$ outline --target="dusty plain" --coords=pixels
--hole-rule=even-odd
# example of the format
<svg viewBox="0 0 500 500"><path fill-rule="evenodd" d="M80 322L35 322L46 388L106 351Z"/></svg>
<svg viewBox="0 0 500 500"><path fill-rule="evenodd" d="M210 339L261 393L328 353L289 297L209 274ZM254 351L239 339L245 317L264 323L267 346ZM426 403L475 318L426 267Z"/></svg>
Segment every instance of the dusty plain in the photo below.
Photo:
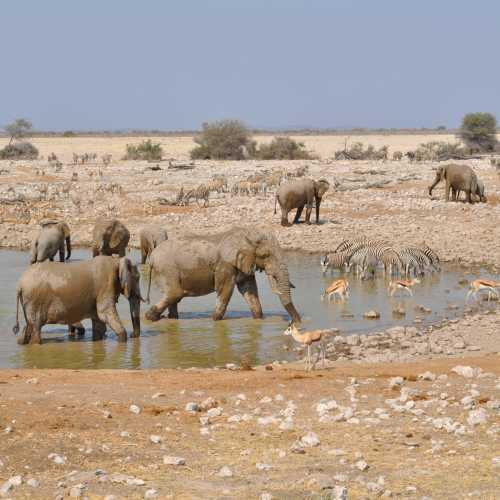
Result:
<svg viewBox="0 0 500 500"><path fill-rule="evenodd" d="M122 371L0 370L0 497L11 498L238 498L346 498L425 498L497 498L500 487L500 328L497 302L472 307L464 318L422 331L415 327L381 333L374 340L335 341L327 368L305 374L302 364L275 364L253 370L183 370ZM0 247L27 249L41 218L64 218L71 224L73 244L87 246L96 217L111 216L121 219L130 228L135 246L139 228L145 223L164 223L172 239L185 232L212 232L243 224L272 227L283 247L311 252L332 250L346 236L363 235L400 243L426 243L436 250L443 261L453 261L467 267L487 266L498 277L500 266L500 174L488 159L467 161L486 184L487 204L445 203L443 185L439 185L430 199L427 193L437 163L333 161L334 151L344 147L345 136L303 136L298 138L319 158L312 161L197 161L191 170L173 169L166 160L158 163L121 161L127 143L139 143L140 137L34 138L43 158L36 161L0 162ZM310 178L323 177L339 185L324 197L320 225L281 227L274 206L274 191L250 197L213 194L208 207L175 207L163 203L174 198L181 186L186 190L219 174L226 174L229 185L252 174L280 169L292 173L306 164ZM454 140L453 136L369 135L349 139L405 152L428 140ZM190 137L160 137L166 159L174 165L189 164ZM72 154L97 153L99 161L85 165L72 165ZM63 166L49 165L45 158L54 151ZM99 157L108 152L114 156L111 165L103 166ZM358 355L345 354L354 347Z"/></svg>

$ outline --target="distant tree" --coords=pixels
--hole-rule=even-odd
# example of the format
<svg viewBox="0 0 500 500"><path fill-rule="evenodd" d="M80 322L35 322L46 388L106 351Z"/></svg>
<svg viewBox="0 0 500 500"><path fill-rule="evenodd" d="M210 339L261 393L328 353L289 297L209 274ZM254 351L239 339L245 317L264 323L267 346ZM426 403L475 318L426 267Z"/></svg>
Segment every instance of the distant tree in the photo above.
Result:
<svg viewBox="0 0 500 500"><path fill-rule="evenodd" d="M289 160L304 159L312 159L311 154L305 149L305 145L288 137L276 137L268 144L262 144L258 150L256 155L258 159L266 160L289 159Z"/></svg>
<svg viewBox="0 0 500 500"><path fill-rule="evenodd" d="M19 140L23 138L28 136L32 128L32 123L25 119L20 118L9 124L5 128L6 132L10 135L10 139L9 144L10 145L14 139Z"/></svg>
<svg viewBox="0 0 500 500"><path fill-rule="evenodd" d="M496 120L495 116L489 113L479 112L466 114L464 117L458 134L464 143L473 151L492 151L497 143L496 134Z"/></svg>
<svg viewBox="0 0 500 500"><path fill-rule="evenodd" d="M198 144L191 152L191 159L219 159L240 160L245 158L254 156L255 152L255 142L251 140L251 135L249 130L244 123L238 120L221 120L210 123L203 123L201 134L194 139L195 143Z"/></svg>
<svg viewBox="0 0 500 500"><path fill-rule="evenodd" d="M436 130L441 131L446 130L446 126L442 125L439 126L438 127L437 125Z"/></svg>
<svg viewBox="0 0 500 500"><path fill-rule="evenodd" d="M74 137L77 135L71 130L67 130L63 132L62 136L65 137Z"/></svg>

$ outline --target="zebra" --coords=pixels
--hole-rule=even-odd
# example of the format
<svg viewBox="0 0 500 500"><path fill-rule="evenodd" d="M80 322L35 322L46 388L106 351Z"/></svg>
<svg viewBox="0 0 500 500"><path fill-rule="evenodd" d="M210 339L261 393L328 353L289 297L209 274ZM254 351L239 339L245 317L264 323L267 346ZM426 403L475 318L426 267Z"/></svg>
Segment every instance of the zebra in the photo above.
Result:
<svg viewBox="0 0 500 500"><path fill-rule="evenodd" d="M186 205L188 205L191 198L194 198L200 207L199 201L203 199L203 207L207 207L209 203L209 196L210 192L205 184L200 184L200 185L186 193L183 200Z"/></svg>
<svg viewBox="0 0 500 500"><path fill-rule="evenodd" d="M369 242L368 238L364 237L349 239L344 239L337 247L334 251L334 253L353 250L360 248L365 245Z"/></svg>
<svg viewBox="0 0 500 500"><path fill-rule="evenodd" d="M406 246L398 249L398 253L403 263L404 267L404 272L406 276L410 276L412 269L416 274L423 275L425 272L425 270L432 266L430 258L425 254L423 250L417 247L411 246Z"/></svg>
<svg viewBox="0 0 500 500"><path fill-rule="evenodd" d="M436 271L440 271L440 261L439 257L436 252L429 247L426 243L423 243L420 247L421 250L426 256L430 261L432 266Z"/></svg>
<svg viewBox="0 0 500 500"><path fill-rule="evenodd" d="M337 252L332 252L325 255L320 258L320 263L322 270L323 274L325 274L329 267L331 271L334 269L340 269L344 268L347 272L349 264L349 257L350 257L347 253L343 252L335 253Z"/></svg>

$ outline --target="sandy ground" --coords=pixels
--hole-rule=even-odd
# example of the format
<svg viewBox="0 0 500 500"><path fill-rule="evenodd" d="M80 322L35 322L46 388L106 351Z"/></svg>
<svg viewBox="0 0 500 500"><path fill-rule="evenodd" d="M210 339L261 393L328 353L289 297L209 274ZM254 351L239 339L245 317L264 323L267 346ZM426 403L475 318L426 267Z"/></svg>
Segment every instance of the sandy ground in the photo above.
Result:
<svg viewBox="0 0 500 500"><path fill-rule="evenodd" d="M447 322L424 331L406 329L383 332L371 339L334 340L327 369L305 374L302 365L273 365L273 370L114 371L0 370L0 497L15 498L78 496L120 498L342 498L344 486L350 498L375 498L382 495L403 498L498 498L499 483L500 379L498 306L494 303L487 308L471 309L462 320ZM434 177L435 163L330 161L333 151L344 146L340 136L306 136L303 141L321 157L311 162L197 162L192 170L171 170L165 161L153 172L151 163L119 161L127 142L138 142L138 138L35 139L44 157L53 150L65 164L58 170L42 159L35 162L0 162L0 246L26 249L43 217L60 217L70 222L74 244L87 246L96 217L117 216L130 228L135 246L140 226L154 222L165 225L172 239L185 232L214 232L242 223L263 225L275 231L283 247L317 252L332 249L346 236L364 235L399 243L429 243L444 261L458 261L465 266L487 264L497 275L500 268L500 174L484 159L469 162L486 184L488 204L445 203L442 185L429 197L425 190ZM211 197L209 207L170 207L161 202L173 198L182 185L186 190L223 172L230 185L256 172L293 171L308 164L310 178L325 177L339 186L324 198L320 225L281 227L273 212L274 194L250 197L221 194ZM362 136L364 144L385 145L404 150L431 138L399 136ZM163 138L166 156L178 164L186 161L192 138ZM112 165L70 165L73 152L113 153ZM212 397L206 404L220 409L186 412L188 402L199 404ZM465 370L466 377L450 371L456 365L479 367L484 371ZM185 465L165 465L163 456L184 458ZM389 378L399 375L405 380L390 383ZM139 413L130 412L129 405L138 405ZM427 371L426 380L417 377Z"/></svg>

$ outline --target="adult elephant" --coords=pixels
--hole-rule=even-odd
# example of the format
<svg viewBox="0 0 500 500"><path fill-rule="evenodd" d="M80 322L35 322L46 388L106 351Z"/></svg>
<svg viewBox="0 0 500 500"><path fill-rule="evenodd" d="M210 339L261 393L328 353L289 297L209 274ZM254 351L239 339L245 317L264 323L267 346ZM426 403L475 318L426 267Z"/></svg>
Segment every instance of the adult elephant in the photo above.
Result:
<svg viewBox="0 0 500 500"><path fill-rule="evenodd" d="M286 260L273 233L255 228L234 228L223 233L209 236L190 236L161 243L152 253L150 259L150 286L152 273L163 294L163 298L146 312L146 319L153 321L159 320L163 311L168 308L168 318L178 318L177 304L183 297L193 297L206 295L215 291L217 295L216 307L213 316L214 321L222 319L236 285L248 304L254 318L262 318L262 308L259 300L255 274L255 270L264 271L267 275L273 292L277 294L283 306L295 322L300 322L300 316L292 303L289 276Z"/></svg>
<svg viewBox="0 0 500 500"><path fill-rule="evenodd" d="M127 333L120 320L116 308L116 304L121 293L129 299L133 330L132 337L140 336L140 303L141 299L138 270L128 258L118 258L107 256L99 256L91 260L66 264L46 262L29 267L20 278L17 288L16 324L13 330L16 335L19 331L19 305L21 305L26 322L22 335L18 339L18 344L41 344L41 328L47 324L58 324L77 325L84 319L92 318L93 340L101 340L108 325L114 332L120 341L127 341Z"/></svg>
<svg viewBox="0 0 500 500"><path fill-rule="evenodd" d="M466 199L468 203L473 203L472 196L477 192L477 176L471 167L466 165L452 164L447 164L439 167L436 172L436 176L434 182L429 188L429 196L431 196L434 188L440 181L445 180L445 197L446 201L449 201L450 190L452 190L452 200L456 200L458 191L465 191L466 195Z"/></svg>
<svg viewBox="0 0 500 500"><path fill-rule="evenodd" d="M98 255L106 255L110 256L114 254L124 257L128 243L130 239L130 232L121 222L115 219L98 219L94 227L93 234L92 252L94 257Z"/></svg>
<svg viewBox="0 0 500 500"><path fill-rule="evenodd" d="M41 229L33 241L31 247L31 251L30 264L47 260L53 261L55 256L59 251L59 258L61 262L65 262L65 243L66 245L66 260L69 260L71 253L71 245L70 230L68 225L65 221L45 220L40 223Z"/></svg>
<svg viewBox="0 0 500 500"><path fill-rule="evenodd" d="M288 219L288 213L293 209L297 209L293 222L298 224L304 205L306 208L305 223L310 224L311 211L314 203L316 207L316 223L319 223L319 211L322 198L328 190L330 186L329 182L325 179L321 179L317 181L310 179L299 179L282 184L278 189L276 194L274 212L276 215L276 202L278 202L281 208L281 226L290 226Z"/></svg>
<svg viewBox="0 0 500 500"><path fill-rule="evenodd" d="M145 264L147 259L151 253L159 244L168 239L168 235L166 230L164 227L157 225L150 225L142 228L139 233L141 256L141 263Z"/></svg>

